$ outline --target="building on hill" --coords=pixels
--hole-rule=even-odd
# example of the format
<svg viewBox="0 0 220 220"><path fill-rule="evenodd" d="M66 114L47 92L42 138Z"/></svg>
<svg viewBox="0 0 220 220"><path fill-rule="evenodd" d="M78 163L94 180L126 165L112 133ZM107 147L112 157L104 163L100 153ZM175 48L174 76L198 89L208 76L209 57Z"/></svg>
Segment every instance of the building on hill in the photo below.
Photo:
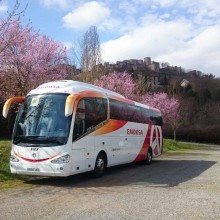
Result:
<svg viewBox="0 0 220 220"><path fill-rule="evenodd" d="M151 57L146 57L142 60L143 59L131 59L120 61L115 62L117 63L112 63L106 62L103 64L99 64L97 70L98 68L99 73L103 74L107 74L111 73L115 71L119 72L123 72L125 71L131 74L146 88L145 91L149 91L154 90L152 91L162 90L169 80L173 78L181 80L187 73L180 67L176 66L171 66L167 63L161 63L154 61L152 61ZM76 79L80 78L81 73L82 73L80 69L74 69L72 71L75 77L74 79ZM195 75L194 71L190 71L192 72L189 72L189 76L191 75Z"/></svg>
<svg viewBox="0 0 220 220"><path fill-rule="evenodd" d="M186 73L185 72L181 67L173 66L167 66L159 69L159 73L164 75L165 73L167 76L171 76L174 75L172 76L176 75L174 76L178 75L182 75Z"/></svg>
<svg viewBox="0 0 220 220"><path fill-rule="evenodd" d="M153 61L152 62L150 57L145 57L144 60L138 59L132 59L120 61L118 61L114 64L110 64L109 62L104 62L105 73L109 73L115 71L125 71L129 73L131 73L137 76L138 80L141 80L149 90L156 90L161 87L160 85L159 74L160 66L158 62Z"/></svg>

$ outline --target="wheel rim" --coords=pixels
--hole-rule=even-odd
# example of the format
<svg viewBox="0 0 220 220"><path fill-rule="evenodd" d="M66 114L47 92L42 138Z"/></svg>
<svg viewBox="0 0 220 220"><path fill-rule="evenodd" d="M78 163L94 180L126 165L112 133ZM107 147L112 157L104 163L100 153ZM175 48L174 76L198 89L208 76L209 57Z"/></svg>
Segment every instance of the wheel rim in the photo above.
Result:
<svg viewBox="0 0 220 220"><path fill-rule="evenodd" d="M148 159L147 157L149 163L150 161L151 163L152 157L150 151L148 151Z"/></svg>
<svg viewBox="0 0 220 220"><path fill-rule="evenodd" d="M97 167L98 168L102 170L103 168L104 170L104 160L102 158L98 158L97 161L96 165Z"/></svg>

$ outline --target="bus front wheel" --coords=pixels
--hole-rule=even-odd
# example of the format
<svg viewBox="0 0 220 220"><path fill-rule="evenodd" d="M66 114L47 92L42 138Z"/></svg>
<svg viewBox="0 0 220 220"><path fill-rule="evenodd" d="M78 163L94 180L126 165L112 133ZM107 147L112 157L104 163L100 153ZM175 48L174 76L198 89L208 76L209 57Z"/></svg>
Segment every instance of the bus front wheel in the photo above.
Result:
<svg viewBox="0 0 220 220"><path fill-rule="evenodd" d="M152 163L152 157L153 159L152 154L152 150L149 146L147 154L146 164L149 165Z"/></svg>
<svg viewBox="0 0 220 220"><path fill-rule="evenodd" d="M93 176L97 178L102 176L104 173L106 169L106 158L103 152L100 152L97 157L96 159L95 166L93 174Z"/></svg>

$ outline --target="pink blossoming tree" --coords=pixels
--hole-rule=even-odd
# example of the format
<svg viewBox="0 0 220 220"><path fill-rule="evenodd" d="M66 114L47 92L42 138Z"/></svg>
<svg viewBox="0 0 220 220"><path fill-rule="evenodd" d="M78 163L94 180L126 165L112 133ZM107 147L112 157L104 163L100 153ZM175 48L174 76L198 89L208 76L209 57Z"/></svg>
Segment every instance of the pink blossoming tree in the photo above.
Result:
<svg viewBox="0 0 220 220"><path fill-rule="evenodd" d="M172 129L173 127L174 135L174 140L176 140L176 131L180 117L179 112L180 108L180 104L178 100L179 99L169 97L166 93L155 93L151 95L145 95L141 97L141 102L145 104L156 108L160 110L162 114L164 122L165 123L171 125Z"/></svg>
<svg viewBox="0 0 220 220"><path fill-rule="evenodd" d="M174 132L174 140L176 140L176 131L180 117L179 113L180 105L179 101L175 98L171 98L165 93L157 93L151 94L153 95L148 94L141 96L139 96L136 90L136 85L131 75L125 72L114 72L110 74L102 76L100 79L95 80L95 85L114 91L119 93L125 96L126 98L138 101L142 103L158 109L161 111L163 118L165 124L169 125L173 128Z"/></svg>
<svg viewBox="0 0 220 220"><path fill-rule="evenodd" d="M136 85L132 77L129 73L125 72L114 72L108 75L101 76L100 79L95 80L94 83L96 85L110 90L121 94L125 96L126 98L131 99L135 99L136 97L135 93L136 87Z"/></svg>
<svg viewBox="0 0 220 220"><path fill-rule="evenodd" d="M67 73L66 65L64 65L67 61L66 48L61 44L43 35L41 35L28 25L23 27L19 19L18 19L11 23L7 30L7 32L2 35L0 39L0 45L4 46L4 50L0 50L0 92L1 98L7 98L16 95L26 95L28 91L35 87L41 83L52 80L64 79L66 77Z"/></svg>

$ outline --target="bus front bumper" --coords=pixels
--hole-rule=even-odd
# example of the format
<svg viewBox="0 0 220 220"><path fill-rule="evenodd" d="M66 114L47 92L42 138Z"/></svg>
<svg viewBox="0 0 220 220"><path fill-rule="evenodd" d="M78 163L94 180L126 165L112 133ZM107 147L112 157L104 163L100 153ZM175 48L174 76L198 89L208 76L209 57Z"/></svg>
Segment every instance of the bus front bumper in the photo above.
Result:
<svg viewBox="0 0 220 220"><path fill-rule="evenodd" d="M68 176L70 175L69 170L69 164L58 164L54 165L36 164L24 164L20 163L10 162L10 167L11 173L18 174L30 175L45 176Z"/></svg>

